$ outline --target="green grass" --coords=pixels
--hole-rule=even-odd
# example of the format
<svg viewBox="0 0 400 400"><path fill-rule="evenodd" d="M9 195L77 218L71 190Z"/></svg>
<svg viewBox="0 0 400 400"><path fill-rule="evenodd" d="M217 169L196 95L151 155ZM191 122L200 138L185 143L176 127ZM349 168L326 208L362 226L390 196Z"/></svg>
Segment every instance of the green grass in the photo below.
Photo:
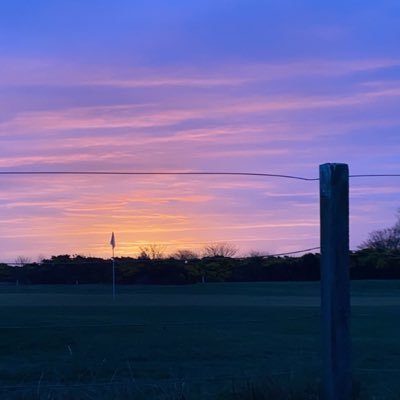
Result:
<svg viewBox="0 0 400 400"><path fill-rule="evenodd" d="M257 389L267 380L272 380L281 388L299 382L317 387L320 373L320 344L319 283L279 283L211 284L187 286L132 286L118 287L117 298L113 303L110 287L97 285L59 286L0 286L0 377L3 386L32 385L31 392L40 395L50 385L68 386L70 391L90 391L92 385L103 394L117 390L118 385L97 389L102 383L128 385L124 390L135 390L136 396L145 390L145 397L149 398L149 389L154 398L170 398L181 391L183 384L188 398L216 398L224 392L226 398L238 393L244 398L250 393L247 386L251 381ZM386 399L400 398L400 322L400 281L359 281L352 283L353 300L352 323L355 380L359 381L365 398ZM0 395L2 399L12 392L4 390Z"/></svg>

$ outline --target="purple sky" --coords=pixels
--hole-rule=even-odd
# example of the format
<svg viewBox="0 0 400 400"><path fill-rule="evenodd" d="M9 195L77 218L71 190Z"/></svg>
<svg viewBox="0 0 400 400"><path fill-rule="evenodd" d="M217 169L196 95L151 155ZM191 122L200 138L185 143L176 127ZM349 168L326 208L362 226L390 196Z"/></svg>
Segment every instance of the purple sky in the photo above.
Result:
<svg viewBox="0 0 400 400"><path fill-rule="evenodd" d="M273 173L317 177L319 164L327 162L348 162L352 174L376 173L387 174L400 173L400 23L399 1L339 1L331 2L275 0L153 1L2 0L0 8L0 171L90 170L113 171L217 171ZM318 182L302 182L269 178L217 177L96 177L2 176L0 180L0 261L14 261L18 256L37 257L66 253L109 257L111 231L116 231L117 254L137 256L138 245L163 242L171 253L177 248L201 248L206 242L229 241L240 247L242 255L252 250L273 253L319 246L319 215ZM400 178L351 180L351 246L354 250L372 230L391 225L400 206Z"/></svg>

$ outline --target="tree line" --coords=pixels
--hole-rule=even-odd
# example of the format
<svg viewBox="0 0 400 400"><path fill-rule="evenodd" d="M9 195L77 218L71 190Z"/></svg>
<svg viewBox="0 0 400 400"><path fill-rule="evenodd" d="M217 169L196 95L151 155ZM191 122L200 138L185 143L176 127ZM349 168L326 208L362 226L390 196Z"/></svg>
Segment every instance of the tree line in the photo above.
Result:
<svg viewBox="0 0 400 400"><path fill-rule="evenodd" d="M229 243L218 243L205 246L202 257L190 250L179 250L171 256L165 257L163 246L149 245L142 248L138 257L115 257L116 280L117 284L191 284L201 282L240 282L263 281L315 281L320 279L320 253L309 253L300 257L280 256L266 256L253 251L248 257L238 258L234 257L238 249ZM60 255L34 262L21 257L15 265L0 264L0 282L24 284L46 284L111 283L112 274L112 260L93 257ZM400 209L395 223L392 227L371 232L367 240L361 244L358 250L350 253L350 278L355 279L400 279Z"/></svg>
<svg viewBox="0 0 400 400"><path fill-rule="evenodd" d="M292 257L254 256L243 258L238 258L218 256L198 258L183 260L173 258L159 259L145 259L126 257L115 258L116 280L118 284L191 284L201 282L301 281L316 281L320 279L320 255L316 253L309 253L299 257ZM111 282L112 274L112 261L103 258L63 255L59 255L37 262L33 262L18 266L13 266L6 264L0 264L0 282L5 282L23 284L60 284L95 283L107 284ZM350 274L352 279L400 279L400 250L378 250L369 248L350 253Z"/></svg>

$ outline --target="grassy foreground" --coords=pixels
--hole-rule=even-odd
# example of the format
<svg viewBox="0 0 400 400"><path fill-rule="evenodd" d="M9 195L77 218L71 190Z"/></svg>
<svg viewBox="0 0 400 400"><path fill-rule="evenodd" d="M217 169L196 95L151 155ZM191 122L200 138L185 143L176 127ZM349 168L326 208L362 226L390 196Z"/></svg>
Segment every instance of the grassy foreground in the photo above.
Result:
<svg viewBox="0 0 400 400"><path fill-rule="evenodd" d="M135 398L183 399L262 398L260 393L271 391L274 398L292 398L289 391L296 388L309 398L316 398L320 371L319 283L288 283L202 284L190 286L119 286L116 301L112 299L110 286L0 286L0 374L2 399L60 398L96 398L100 399ZM352 283L353 301L352 319L354 370L355 379L360 383L362 397L370 399L400 399L400 322L400 281L360 281Z"/></svg>

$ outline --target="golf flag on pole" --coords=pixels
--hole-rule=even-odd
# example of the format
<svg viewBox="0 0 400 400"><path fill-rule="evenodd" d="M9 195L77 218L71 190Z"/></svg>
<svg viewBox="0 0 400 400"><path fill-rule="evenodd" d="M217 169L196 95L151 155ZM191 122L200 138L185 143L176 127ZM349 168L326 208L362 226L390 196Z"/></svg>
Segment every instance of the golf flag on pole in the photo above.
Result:
<svg viewBox="0 0 400 400"><path fill-rule="evenodd" d="M111 241L110 239L110 244L114 250L116 242L115 241L115 237L114 232L112 232Z"/></svg>

